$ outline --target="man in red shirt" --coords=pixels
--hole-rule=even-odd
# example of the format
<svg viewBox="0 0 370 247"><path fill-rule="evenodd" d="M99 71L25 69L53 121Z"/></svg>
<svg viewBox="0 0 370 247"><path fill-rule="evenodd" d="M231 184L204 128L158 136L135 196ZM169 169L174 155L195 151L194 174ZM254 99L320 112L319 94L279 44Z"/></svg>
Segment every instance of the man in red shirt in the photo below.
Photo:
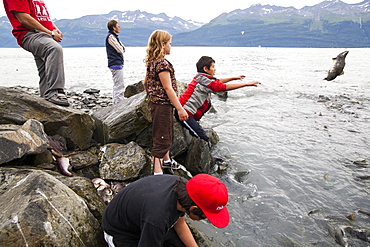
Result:
<svg viewBox="0 0 370 247"><path fill-rule="evenodd" d="M39 84L40 96L55 104L65 106L70 106L64 91L65 81L64 71L63 52L61 45L58 43L62 41L63 36L62 32L52 22L43 0L3 0L4 8L13 28L12 32L17 41L20 46L34 55L40 78Z"/></svg>

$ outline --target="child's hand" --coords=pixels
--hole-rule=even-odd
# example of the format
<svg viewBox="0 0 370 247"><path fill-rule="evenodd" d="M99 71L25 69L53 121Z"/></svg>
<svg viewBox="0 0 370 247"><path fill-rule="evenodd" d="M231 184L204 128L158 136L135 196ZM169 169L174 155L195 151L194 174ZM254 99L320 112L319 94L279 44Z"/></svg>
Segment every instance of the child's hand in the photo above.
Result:
<svg viewBox="0 0 370 247"><path fill-rule="evenodd" d="M248 86L253 86L257 87L259 83L260 85L261 83L257 81L253 81L251 82L250 82Z"/></svg>
<svg viewBox="0 0 370 247"><path fill-rule="evenodd" d="M180 108L182 109L178 110L178 114L180 121L186 121L188 119L188 115L186 111L185 112L184 108Z"/></svg>
<svg viewBox="0 0 370 247"><path fill-rule="evenodd" d="M245 76L244 75L240 75L236 77L235 80L241 80L245 78Z"/></svg>

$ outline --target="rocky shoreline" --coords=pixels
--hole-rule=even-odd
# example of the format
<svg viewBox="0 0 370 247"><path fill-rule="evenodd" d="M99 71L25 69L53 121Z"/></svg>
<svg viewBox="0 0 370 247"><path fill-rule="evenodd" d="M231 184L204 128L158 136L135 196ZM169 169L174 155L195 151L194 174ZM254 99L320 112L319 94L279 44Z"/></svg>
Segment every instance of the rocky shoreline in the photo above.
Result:
<svg viewBox="0 0 370 247"><path fill-rule="evenodd" d="M105 246L100 226L102 213L106 204L125 184L152 173L152 165L150 157L151 139L151 121L147 106L147 98L140 82L127 88L124 102L113 106L111 97L99 96L99 90L87 89L82 93L66 92L72 107L61 107L46 101L38 96L37 89L18 87L14 88L0 87L0 103L1 107L0 118L0 218L3 223L0 229L0 246ZM174 143L170 154L184 167L175 174L187 178L199 173L208 173L212 170L225 169L226 165L216 166L217 159L213 157L206 142L192 137L176 122ZM197 239L199 246L211 246L210 242L201 232L191 227ZM212 144L216 144L218 140L217 134L211 129L207 128Z"/></svg>
<svg viewBox="0 0 370 247"><path fill-rule="evenodd" d="M111 96L106 96L100 95L100 90L96 89L87 89L82 92L77 92L66 90L66 93L71 107L75 109L83 111L90 114L94 111L103 108L113 105ZM39 93L38 89L27 87L19 86L17 87L10 87L14 89L18 89L38 97Z"/></svg>

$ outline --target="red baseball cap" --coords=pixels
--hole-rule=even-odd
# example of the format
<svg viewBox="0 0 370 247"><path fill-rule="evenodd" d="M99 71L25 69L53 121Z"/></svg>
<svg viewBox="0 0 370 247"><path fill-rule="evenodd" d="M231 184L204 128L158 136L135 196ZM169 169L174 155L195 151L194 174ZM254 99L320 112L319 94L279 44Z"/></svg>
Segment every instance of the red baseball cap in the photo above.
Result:
<svg viewBox="0 0 370 247"><path fill-rule="evenodd" d="M228 210L226 207L228 200L228 192L226 186L217 178L213 176L206 174L198 174L189 180L186 185L187 192L190 197L204 213L210 222L215 226L219 228L225 228L229 223L230 218Z"/></svg>

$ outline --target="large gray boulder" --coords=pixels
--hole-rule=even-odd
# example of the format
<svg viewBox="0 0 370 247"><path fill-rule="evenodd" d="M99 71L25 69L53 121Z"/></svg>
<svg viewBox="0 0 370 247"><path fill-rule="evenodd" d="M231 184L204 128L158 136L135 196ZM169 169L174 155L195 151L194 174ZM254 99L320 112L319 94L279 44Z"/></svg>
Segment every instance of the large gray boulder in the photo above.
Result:
<svg viewBox="0 0 370 247"><path fill-rule="evenodd" d="M146 93L143 92L139 94L126 99L118 104L95 111L92 115L94 117L96 124L96 129L94 135L94 139L102 144L113 143L123 143L135 140L138 135L150 124L151 120L150 112L148 110Z"/></svg>
<svg viewBox="0 0 370 247"><path fill-rule="evenodd" d="M143 81L139 81L138 83L128 85L125 89L124 96L124 97L128 98L130 97L138 94L145 91L143 83Z"/></svg>
<svg viewBox="0 0 370 247"><path fill-rule="evenodd" d="M208 143L203 140L193 137L189 146L184 166L194 175L201 173L210 173L211 167L212 169L215 163L210 151Z"/></svg>
<svg viewBox="0 0 370 247"><path fill-rule="evenodd" d="M43 125L37 120L31 119L27 121L21 126L21 125L6 124L0 125L0 164L6 163L11 161L22 157L28 155L40 154L46 151L48 146L48 142L47 137L44 131Z"/></svg>
<svg viewBox="0 0 370 247"><path fill-rule="evenodd" d="M189 131L184 128L179 121L175 120L174 123L174 137L173 144L170 151L171 156L176 157L184 153L188 150L192 138L189 132Z"/></svg>
<svg viewBox="0 0 370 247"><path fill-rule="evenodd" d="M101 178L105 179L116 180L127 180L134 179L138 178L140 174L149 174L151 170L150 164L150 160L143 149L140 146L133 142L129 142L131 143L125 144L111 143L104 146L101 149L103 152L99 169L100 174Z"/></svg>
<svg viewBox="0 0 370 247"><path fill-rule="evenodd" d="M68 156L70 163L74 170L79 170L88 167L96 165L99 163L99 160L97 155L90 151L91 149L88 151L83 151L75 153L72 154Z"/></svg>
<svg viewBox="0 0 370 247"><path fill-rule="evenodd" d="M90 147L93 133L94 131L94 120L89 114L67 107L62 107L51 103L40 97L26 93L24 91L12 88L0 87L0 102L1 106L0 117L0 124L12 124L23 125L28 119L36 119L44 125L44 130L46 134L52 136L58 134L64 137L67 141L67 145L68 149L77 149L84 150Z"/></svg>
<svg viewBox="0 0 370 247"><path fill-rule="evenodd" d="M100 225L102 221L102 214L106 207L106 205L102 199L98 195L96 189L93 184L89 178L77 176L69 177L52 172L47 172L52 175L72 190L85 201L86 204L90 211L99 222Z"/></svg>
<svg viewBox="0 0 370 247"><path fill-rule="evenodd" d="M11 169L0 168L1 179L0 202L0 236L0 246L14 247L25 246L104 246L104 241L102 232L99 222L90 211L85 201L72 190L54 177L44 172L38 170L28 171L17 169L9 170Z"/></svg>

